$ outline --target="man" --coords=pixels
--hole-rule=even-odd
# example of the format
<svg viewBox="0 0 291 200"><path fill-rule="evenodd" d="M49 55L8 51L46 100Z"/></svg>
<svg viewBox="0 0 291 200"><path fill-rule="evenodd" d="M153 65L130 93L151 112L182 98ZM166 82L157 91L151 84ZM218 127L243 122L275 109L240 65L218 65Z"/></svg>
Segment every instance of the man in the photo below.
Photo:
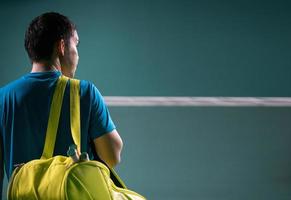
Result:
<svg viewBox="0 0 291 200"><path fill-rule="evenodd" d="M52 97L58 78L61 74L70 77L74 77L78 62L78 52L77 48L79 39L75 25L66 17L57 13L52 12L45 13L35 18L30 24L25 35L25 47L32 64L32 68L31 72L0 89L0 114L1 170L2 174L1 181L3 178L3 161L5 161L5 168L8 179L11 175L15 164L25 163L31 160L40 158L43 150L48 119ZM101 95L98 90L92 83L83 80L80 82L81 130L81 150L87 152L92 159L102 159L108 166L112 167L120 162L120 155L123 144ZM74 143L70 133L69 104L69 83L66 87L55 146L54 155L65 155L69 145Z"/></svg>

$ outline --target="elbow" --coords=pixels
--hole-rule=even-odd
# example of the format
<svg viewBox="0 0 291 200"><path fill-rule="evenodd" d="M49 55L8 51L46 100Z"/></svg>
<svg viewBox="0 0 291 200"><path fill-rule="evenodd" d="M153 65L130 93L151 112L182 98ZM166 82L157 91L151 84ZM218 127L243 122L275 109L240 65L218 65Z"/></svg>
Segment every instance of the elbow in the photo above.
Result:
<svg viewBox="0 0 291 200"><path fill-rule="evenodd" d="M123 142L119 135L118 135L117 131L115 131L111 133L101 137L94 140L96 153L97 153L101 160L102 160L111 168L115 166L121 162L121 153L123 146Z"/></svg>
<svg viewBox="0 0 291 200"><path fill-rule="evenodd" d="M121 162L121 158L120 154L112 156L111 157L110 159L104 159L103 161L111 168L115 167L117 165Z"/></svg>
<svg viewBox="0 0 291 200"><path fill-rule="evenodd" d="M113 167L117 165L121 162L121 152L123 147L123 143L121 140L119 146L118 144L114 154L111 158L110 165L110 167Z"/></svg>
<svg viewBox="0 0 291 200"><path fill-rule="evenodd" d="M119 154L119 156L111 160L111 161L109 165L111 168L117 166L121 161L121 157Z"/></svg>

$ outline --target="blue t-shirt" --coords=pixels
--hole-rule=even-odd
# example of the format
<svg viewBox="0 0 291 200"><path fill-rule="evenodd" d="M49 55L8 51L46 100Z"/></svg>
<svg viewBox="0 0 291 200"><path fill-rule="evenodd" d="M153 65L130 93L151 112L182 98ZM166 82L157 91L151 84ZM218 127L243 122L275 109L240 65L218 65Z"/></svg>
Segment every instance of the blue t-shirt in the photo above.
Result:
<svg viewBox="0 0 291 200"><path fill-rule="evenodd" d="M9 178L12 173L15 164L25 163L31 160L40 158L43 150L51 102L58 77L62 74L58 71L54 72L44 72L30 73L11 83L0 89L0 129L6 173ZM87 151L92 159L96 155L94 147L93 140L115 129L115 126L111 119L110 115L102 97L97 88L90 82L82 80L80 84L81 130L81 151ZM54 151L54 155L65 155L69 145L74 143L70 132L69 83L68 83L65 91L60 119L55 147Z"/></svg>

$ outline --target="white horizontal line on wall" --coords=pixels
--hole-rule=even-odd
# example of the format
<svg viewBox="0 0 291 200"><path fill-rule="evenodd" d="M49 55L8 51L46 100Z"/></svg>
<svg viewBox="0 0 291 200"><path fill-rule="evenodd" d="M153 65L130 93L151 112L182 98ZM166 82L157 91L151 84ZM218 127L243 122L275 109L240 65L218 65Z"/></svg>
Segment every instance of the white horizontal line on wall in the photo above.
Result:
<svg viewBox="0 0 291 200"><path fill-rule="evenodd" d="M144 96L105 96L104 98L107 105L110 106L143 106L141 107L148 106L193 106L200 107L205 106L205 107L209 106L220 107L239 107L243 106L260 107L291 107L291 97L180 97Z"/></svg>

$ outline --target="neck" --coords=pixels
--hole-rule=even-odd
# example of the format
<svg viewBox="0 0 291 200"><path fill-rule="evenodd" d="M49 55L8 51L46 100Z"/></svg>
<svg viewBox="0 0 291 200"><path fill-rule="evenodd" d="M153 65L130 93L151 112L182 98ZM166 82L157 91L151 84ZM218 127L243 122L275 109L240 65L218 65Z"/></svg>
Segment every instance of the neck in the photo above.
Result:
<svg viewBox="0 0 291 200"><path fill-rule="evenodd" d="M61 71L61 67L50 63L42 62L33 62L32 67L31 73L32 72L43 72L56 71L58 71L56 70Z"/></svg>

